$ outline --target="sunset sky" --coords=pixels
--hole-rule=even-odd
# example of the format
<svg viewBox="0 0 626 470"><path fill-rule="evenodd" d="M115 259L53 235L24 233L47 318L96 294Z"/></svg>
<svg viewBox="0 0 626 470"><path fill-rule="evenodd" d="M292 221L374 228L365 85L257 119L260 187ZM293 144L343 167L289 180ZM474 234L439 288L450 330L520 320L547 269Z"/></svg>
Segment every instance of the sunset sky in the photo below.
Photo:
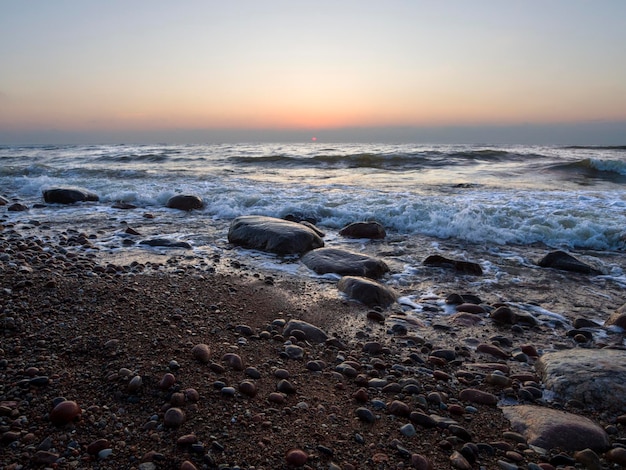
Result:
<svg viewBox="0 0 626 470"><path fill-rule="evenodd" d="M554 129L590 132L599 143L626 143L626 95L626 1L622 0L384 0L240 0L236 1L92 0L0 0L0 143L60 141L94 142L155 140L159 142L208 139L241 140L317 135L348 138L352 135L394 135L404 139L430 132L451 133L448 137L462 139L463 133L501 128L514 141L516 129L528 138Z"/></svg>

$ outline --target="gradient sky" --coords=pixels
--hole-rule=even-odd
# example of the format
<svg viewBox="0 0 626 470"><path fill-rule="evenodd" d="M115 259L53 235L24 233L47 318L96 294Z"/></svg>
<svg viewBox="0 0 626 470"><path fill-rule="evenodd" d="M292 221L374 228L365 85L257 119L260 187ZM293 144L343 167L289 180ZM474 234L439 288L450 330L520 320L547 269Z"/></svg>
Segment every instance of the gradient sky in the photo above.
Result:
<svg viewBox="0 0 626 470"><path fill-rule="evenodd" d="M178 2L157 0L0 0L0 142L65 139L81 141L156 140L161 141L225 136L246 140L245 135L277 138L318 133L341 136L340 130L362 129L411 135L412 130L509 129L582 128L602 128L608 142L626 132L626 0L376 0L239 0L235 1L183 0Z"/></svg>

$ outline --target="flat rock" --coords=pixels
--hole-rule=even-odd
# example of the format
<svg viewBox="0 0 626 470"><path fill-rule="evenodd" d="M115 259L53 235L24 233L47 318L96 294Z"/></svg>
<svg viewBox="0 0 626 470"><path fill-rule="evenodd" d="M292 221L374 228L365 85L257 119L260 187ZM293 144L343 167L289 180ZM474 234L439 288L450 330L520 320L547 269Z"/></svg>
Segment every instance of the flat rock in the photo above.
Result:
<svg viewBox="0 0 626 470"><path fill-rule="evenodd" d="M591 408L619 413L623 413L626 408L626 351L607 349L578 349L573 349L547 353L540 357L536 364L536 368L547 389L552 391L565 401L576 400Z"/></svg>
<svg viewBox="0 0 626 470"><path fill-rule="evenodd" d="M396 293L390 288L380 283L364 277L348 276L343 276L338 283L338 289L352 299L360 302L368 306L372 307L376 306L387 307L394 303L397 297Z"/></svg>
<svg viewBox="0 0 626 470"><path fill-rule="evenodd" d="M308 227L298 223L276 218L261 216L242 216L236 218L231 224L228 234L229 243L247 248L283 255L292 254L301 254L324 246L324 241L315 231Z"/></svg>
<svg viewBox="0 0 626 470"><path fill-rule="evenodd" d="M512 428L526 437L528 444L548 450L557 448L567 452L573 452L589 448L595 451L605 451L609 446L608 434L596 423L585 417L574 414L539 406L525 405L503 407L503 414L511 423Z"/></svg>
<svg viewBox="0 0 626 470"><path fill-rule="evenodd" d="M187 242L167 239L165 238L151 238L153 239L144 240L140 242L141 245L145 245L154 247L177 248L191 249L193 247Z"/></svg>
<svg viewBox="0 0 626 470"><path fill-rule="evenodd" d="M301 320L291 319L285 326L283 330L283 335L287 337L293 332L291 331L298 330L303 332L306 340L315 343L324 343L328 339L328 335L320 328L316 326Z"/></svg>
<svg viewBox="0 0 626 470"><path fill-rule="evenodd" d="M430 266L449 268L462 273L476 275L482 275L483 271L481 267L478 263L459 260L449 259L439 255L431 255L424 260L423 265Z"/></svg>
<svg viewBox="0 0 626 470"><path fill-rule="evenodd" d="M380 259L366 255L336 248L321 248L308 252L300 259L308 268L319 274L334 273L344 276L360 276L375 279L379 278L384 274L389 271L387 264Z"/></svg>
<svg viewBox="0 0 626 470"><path fill-rule="evenodd" d="M380 239L384 239L386 236L386 232L383 226L377 222L372 221L368 222L358 222L352 223L346 226L339 231L339 235L349 238L359 238Z"/></svg>
<svg viewBox="0 0 626 470"><path fill-rule="evenodd" d="M202 199L198 196L194 195L186 195L180 194L172 197L167 201L166 205L168 208L172 208L186 211L190 211L196 209L201 209L204 207L204 203Z"/></svg>
<svg viewBox="0 0 626 470"><path fill-rule="evenodd" d="M46 203L72 204L78 202L92 201L94 202L99 200L99 197L95 194L83 188L71 187L61 187L57 188L54 188L43 190L43 196Z"/></svg>
<svg viewBox="0 0 626 470"><path fill-rule="evenodd" d="M576 272L586 274L599 274L599 271L593 268L589 265L568 254L563 251L558 250L549 253L538 262L539 267L547 267L565 271Z"/></svg>

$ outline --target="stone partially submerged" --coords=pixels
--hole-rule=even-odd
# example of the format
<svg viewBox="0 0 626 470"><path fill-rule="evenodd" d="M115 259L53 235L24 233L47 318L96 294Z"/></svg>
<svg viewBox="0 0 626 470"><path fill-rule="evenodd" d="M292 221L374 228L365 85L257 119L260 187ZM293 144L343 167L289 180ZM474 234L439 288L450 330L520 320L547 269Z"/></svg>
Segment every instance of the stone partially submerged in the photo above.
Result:
<svg viewBox="0 0 626 470"><path fill-rule="evenodd" d="M524 436L529 444L546 450L559 449L568 452L573 452L589 448L600 453L609 447L609 441L607 433L596 423L585 417L574 414L539 406L520 405L503 407L503 414L511 423L512 428Z"/></svg>
<svg viewBox="0 0 626 470"><path fill-rule="evenodd" d="M383 226L377 222L371 221L369 222L355 222L346 226L339 231L339 235L349 238L359 238L380 239L384 239L386 236L386 232Z"/></svg>
<svg viewBox="0 0 626 470"><path fill-rule="evenodd" d="M166 205L168 208L172 208L186 211L190 211L196 209L200 209L204 208L204 204L203 200L199 196L193 195L186 195L180 194L172 197L167 201Z"/></svg>
<svg viewBox="0 0 626 470"><path fill-rule="evenodd" d="M43 196L46 203L73 204L73 203L90 201L91 202L99 201L99 197L94 193L82 188L72 187L61 187L57 188L54 188L43 190Z"/></svg>
<svg viewBox="0 0 626 470"><path fill-rule="evenodd" d="M346 276L341 278L338 284L338 289L352 299L360 302L370 307L380 306L381 307L388 307L396 301L397 295L392 289L380 283L364 277Z"/></svg>
<svg viewBox="0 0 626 470"><path fill-rule="evenodd" d="M589 265L568 254L563 251L558 250L549 253L538 262L539 267L546 267L561 270L586 274L600 274L600 272Z"/></svg>
<svg viewBox="0 0 626 470"><path fill-rule="evenodd" d="M301 224L276 218L261 216L240 216L233 221L228 232L228 239L230 243L247 248L283 255L294 254L301 254L324 246L324 241L314 230Z"/></svg>
<svg viewBox="0 0 626 470"><path fill-rule="evenodd" d="M536 368L547 389L553 392L564 401L575 400L589 408L623 414L626 410L626 351L609 349L585 349L577 348L575 349L546 353L537 361Z"/></svg>
<svg viewBox="0 0 626 470"><path fill-rule="evenodd" d="M446 258L440 255L430 255L424 260L423 264L427 266L441 267L446 268L453 269L458 272L475 275L482 275L483 271L481 267L478 263Z"/></svg>
<svg viewBox="0 0 626 470"><path fill-rule="evenodd" d="M312 251L304 255L301 260L308 268L319 274L335 273L342 276L348 275L365 277L375 279L379 278L384 274L389 271L387 264L380 259L366 255L336 248L321 248Z"/></svg>

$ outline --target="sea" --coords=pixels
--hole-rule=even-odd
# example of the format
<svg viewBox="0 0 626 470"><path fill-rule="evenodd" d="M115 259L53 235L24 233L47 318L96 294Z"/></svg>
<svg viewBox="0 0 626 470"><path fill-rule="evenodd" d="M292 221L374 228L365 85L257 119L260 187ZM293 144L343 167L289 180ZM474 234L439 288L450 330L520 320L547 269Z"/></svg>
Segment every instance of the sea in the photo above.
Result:
<svg viewBox="0 0 626 470"><path fill-rule="evenodd" d="M55 231L72 230L89 234L99 254L129 258L147 253L172 254L172 249L142 246L126 230L131 226L142 238L165 237L191 244L182 257L200 262L233 252L257 266L303 274L303 266L273 255L247 251L228 246L227 230L234 217L251 214L311 220L326 233L326 245L389 256L398 285L410 285L421 271L417 268L426 256L435 254L481 262L480 252L507 259L520 258L522 266L534 263L523 254L533 250L562 250L579 255L611 254L610 261L600 267L606 275L626 286L621 259L626 246L626 146L431 145L421 144L336 144L317 141L301 143L258 143L187 145L0 145L0 194L29 206L28 212L11 212L1 207L0 223L29 224ZM345 240L337 232L348 223L371 220L381 223L389 234L384 248L361 240ZM100 201L67 206L43 204L42 191L51 187L81 187L99 195ZM165 207L169 198L180 193L201 196L205 209L185 212ZM483 268L492 279L498 276L495 261L483 262ZM134 205L136 209L124 210L113 207L118 201Z"/></svg>

